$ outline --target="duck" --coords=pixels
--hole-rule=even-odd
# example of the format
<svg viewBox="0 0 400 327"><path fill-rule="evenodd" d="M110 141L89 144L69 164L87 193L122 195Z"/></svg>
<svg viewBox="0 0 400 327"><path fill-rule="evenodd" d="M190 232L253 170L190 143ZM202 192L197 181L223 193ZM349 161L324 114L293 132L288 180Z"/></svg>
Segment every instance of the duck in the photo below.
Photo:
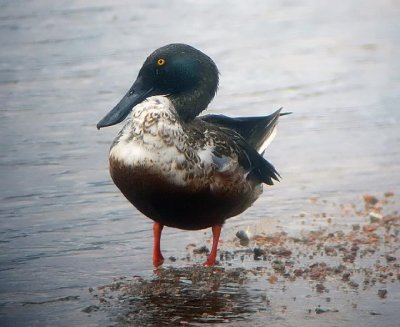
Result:
<svg viewBox="0 0 400 327"><path fill-rule="evenodd" d="M284 114L280 109L267 116L233 118L217 114L200 115L208 106L216 94L219 83L219 71L213 60L201 51L187 44L175 43L158 48L146 58L134 83L116 106L98 122L97 129L114 125L126 120L124 125L111 145L109 156L109 169L112 180L128 201L144 215L153 221L153 266L160 267L164 261L161 249L161 236L164 226L186 230L212 229L212 249L203 265L212 266L217 264L218 245L222 227L227 219L239 215L252 205L263 192L263 184L272 185L281 177L273 165L264 158L265 150L275 136L278 118Z"/></svg>

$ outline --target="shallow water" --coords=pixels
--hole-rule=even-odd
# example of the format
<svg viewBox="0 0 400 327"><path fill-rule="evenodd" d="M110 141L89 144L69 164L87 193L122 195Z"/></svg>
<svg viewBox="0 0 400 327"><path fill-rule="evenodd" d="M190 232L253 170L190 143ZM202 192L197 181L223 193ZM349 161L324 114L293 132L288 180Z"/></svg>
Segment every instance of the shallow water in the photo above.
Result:
<svg viewBox="0 0 400 327"><path fill-rule="evenodd" d="M111 182L107 169L107 151L120 126L97 131L95 125L131 85L144 59L154 48L173 42L188 43L204 51L214 59L221 72L220 91L208 111L235 116L268 114L280 107L294 114L282 118L278 135L266 153L283 177L282 182L267 190L254 206L239 217L227 221L221 240L233 239L237 229L263 227L265 232L284 230L296 235L302 227L294 217L308 210L308 197L315 196L339 203L357 200L365 193L381 194L387 190L399 194L400 170L400 110L400 6L394 1L353 1L336 4L326 1L272 1L231 4L203 1L169 2L161 5L158 1L42 1L0 2L0 36L2 44L0 55L0 177L1 181L0 198L0 323L5 326L26 325L38 326L107 325L111 315L104 309L90 315L80 310L95 302L87 288L108 284L114 278L136 275L150 280L153 275L151 260L151 222L131 207ZM166 257L173 256L179 259L172 266L184 266L188 243L205 244L211 231L188 232L166 229L163 235L163 246ZM290 325L290 317L270 312L277 325ZM397 314L395 310L388 310L388 315L378 323L390 326ZM252 325L263 324L263 315L246 316ZM239 291L254 297L255 291L250 288ZM377 320L364 319L364 325L375 325ZM388 301L387 309L395 305Z"/></svg>

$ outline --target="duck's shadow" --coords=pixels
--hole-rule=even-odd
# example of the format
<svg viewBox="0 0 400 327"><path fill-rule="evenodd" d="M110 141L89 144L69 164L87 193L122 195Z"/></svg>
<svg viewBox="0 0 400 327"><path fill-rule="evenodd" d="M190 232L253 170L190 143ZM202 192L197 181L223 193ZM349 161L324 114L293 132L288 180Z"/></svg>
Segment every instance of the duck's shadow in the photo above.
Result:
<svg viewBox="0 0 400 327"><path fill-rule="evenodd" d="M173 325L181 323L227 322L245 320L255 313L266 310L267 304L265 293L250 289L244 285L249 277L249 272L240 268L233 269L213 268L207 268L199 266L181 268L167 268L158 270L152 278L148 280L139 277L133 278L122 278L99 289L100 308L109 312L110 316L115 317L120 325Z"/></svg>

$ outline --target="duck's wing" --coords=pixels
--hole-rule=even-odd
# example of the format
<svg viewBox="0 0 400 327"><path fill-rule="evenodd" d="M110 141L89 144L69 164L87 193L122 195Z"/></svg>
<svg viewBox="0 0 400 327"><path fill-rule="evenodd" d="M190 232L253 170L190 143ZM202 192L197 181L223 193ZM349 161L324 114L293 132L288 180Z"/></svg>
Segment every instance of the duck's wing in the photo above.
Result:
<svg viewBox="0 0 400 327"><path fill-rule="evenodd" d="M280 109L270 115L257 117L241 117L233 118L222 115L212 115L212 114L199 117L201 120L223 127L233 130L240 134L258 153L263 154L268 145L271 143L276 134L276 128L278 121L278 117L289 114L290 113L281 113L281 109Z"/></svg>
<svg viewBox="0 0 400 327"><path fill-rule="evenodd" d="M265 183L269 185L274 185L273 180L279 181L280 175L271 163L269 162L260 154L238 133L235 130L223 127L220 127L220 131L222 131L227 137L227 142L237 155L240 166L248 172L247 179L251 179L256 180L261 183ZM217 145L215 151L215 155L218 155L219 150Z"/></svg>

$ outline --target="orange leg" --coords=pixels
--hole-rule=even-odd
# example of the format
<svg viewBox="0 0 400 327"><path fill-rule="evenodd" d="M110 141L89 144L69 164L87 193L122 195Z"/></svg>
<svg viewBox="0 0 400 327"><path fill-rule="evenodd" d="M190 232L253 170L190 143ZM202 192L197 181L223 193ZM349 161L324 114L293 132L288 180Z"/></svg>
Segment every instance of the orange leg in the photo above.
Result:
<svg viewBox="0 0 400 327"><path fill-rule="evenodd" d="M216 226L212 226L213 240L212 249L210 254L207 259L207 261L202 265L207 266L214 266L216 263L216 259L218 244L222 227L222 225L214 225Z"/></svg>
<svg viewBox="0 0 400 327"><path fill-rule="evenodd" d="M164 258L162 255L160 245L161 234L163 229L164 225L161 224L156 222L153 226L154 248L153 246L153 264L156 268L157 267L163 264L164 260Z"/></svg>

